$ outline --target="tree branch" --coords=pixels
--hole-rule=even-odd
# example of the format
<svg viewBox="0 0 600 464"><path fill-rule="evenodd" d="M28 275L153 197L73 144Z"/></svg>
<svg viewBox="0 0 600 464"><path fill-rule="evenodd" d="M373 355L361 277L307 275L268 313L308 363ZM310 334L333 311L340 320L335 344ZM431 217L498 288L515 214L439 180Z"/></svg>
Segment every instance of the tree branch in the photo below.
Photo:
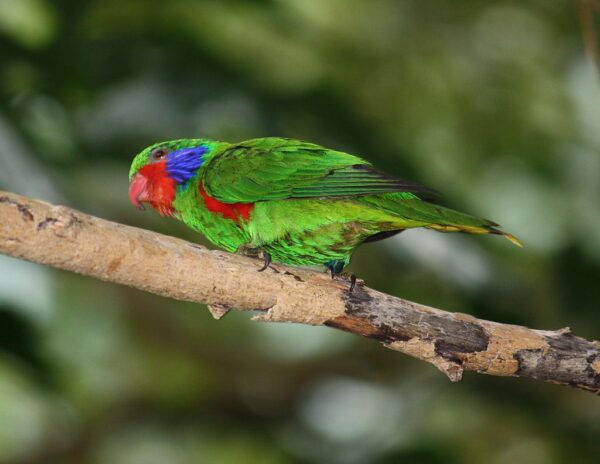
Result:
<svg viewBox="0 0 600 464"><path fill-rule="evenodd" d="M179 239L93 217L63 206L55 206L11 193L0 192L0 253L136 288L166 297L212 305L213 316L219 317L232 308L259 311L258 321L289 322L332 327L377 340L385 346L433 364L453 381L460 381L464 370L500 376L519 376L576 387L600 394L600 343L574 336L568 328L555 331L535 330L520 326L496 323L459 313L451 313L390 296L360 285L349 295L347 283L331 280L326 274L278 265L262 273L256 272L262 263L249 258L209 249Z"/></svg>

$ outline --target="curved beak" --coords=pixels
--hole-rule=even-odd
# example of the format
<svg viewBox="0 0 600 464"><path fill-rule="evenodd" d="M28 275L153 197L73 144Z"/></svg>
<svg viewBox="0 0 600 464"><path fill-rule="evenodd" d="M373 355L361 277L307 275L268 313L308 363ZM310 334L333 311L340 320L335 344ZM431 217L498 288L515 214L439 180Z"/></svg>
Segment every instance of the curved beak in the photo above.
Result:
<svg viewBox="0 0 600 464"><path fill-rule="evenodd" d="M141 202L148 200L148 194L147 189L148 181L146 177L139 173L137 173L132 179L129 186L129 198L131 203L136 207L141 210L145 209Z"/></svg>

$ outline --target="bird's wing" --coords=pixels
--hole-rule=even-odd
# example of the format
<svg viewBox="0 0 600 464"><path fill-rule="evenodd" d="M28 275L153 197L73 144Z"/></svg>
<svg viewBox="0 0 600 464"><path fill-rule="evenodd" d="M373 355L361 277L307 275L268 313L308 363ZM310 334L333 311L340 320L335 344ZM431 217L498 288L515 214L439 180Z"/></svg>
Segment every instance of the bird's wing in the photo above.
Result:
<svg viewBox="0 0 600 464"><path fill-rule="evenodd" d="M327 149L311 143L288 139L276 138L264 138L250 140L231 146L211 160L205 167L202 182L207 193L220 201L228 203L248 202L297 198L351 197L396 192L407 192L410 198L432 196L435 192L417 183L385 174L358 157L341 152Z"/></svg>

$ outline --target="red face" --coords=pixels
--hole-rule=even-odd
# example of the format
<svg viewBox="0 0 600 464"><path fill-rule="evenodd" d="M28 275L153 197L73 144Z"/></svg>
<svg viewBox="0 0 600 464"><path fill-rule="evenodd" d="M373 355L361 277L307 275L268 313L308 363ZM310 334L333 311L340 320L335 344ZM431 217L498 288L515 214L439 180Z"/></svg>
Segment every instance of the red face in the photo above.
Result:
<svg viewBox="0 0 600 464"><path fill-rule="evenodd" d="M138 208L143 209L142 203L147 203L156 210L163 216L172 216L174 212L172 204L176 194L176 181L168 176L166 169L166 160L163 159L147 165L143 167L135 174L130 183L129 190L129 198L132 204Z"/></svg>

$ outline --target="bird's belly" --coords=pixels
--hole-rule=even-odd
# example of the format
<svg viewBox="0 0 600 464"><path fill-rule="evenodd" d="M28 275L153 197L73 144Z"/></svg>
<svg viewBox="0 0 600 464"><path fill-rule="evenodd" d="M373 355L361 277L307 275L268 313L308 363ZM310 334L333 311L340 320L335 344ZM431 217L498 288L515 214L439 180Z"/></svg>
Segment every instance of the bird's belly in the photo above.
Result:
<svg viewBox="0 0 600 464"><path fill-rule="evenodd" d="M313 200L288 200L283 202L274 202L257 203L248 227L249 233L255 245L267 251L275 262L296 265L322 265L327 262L341 260L347 264L354 249L368 237L385 229L386 222L372 216L370 212L350 202Z"/></svg>
<svg viewBox="0 0 600 464"><path fill-rule="evenodd" d="M274 241L262 244L261 248L270 254L274 262L293 265L322 265L330 261L343 261L347 264L355 248L359 245L361 241L352 239L348 240L343 237L343 226L326 226L314 230L291 234Z"/></svg>

